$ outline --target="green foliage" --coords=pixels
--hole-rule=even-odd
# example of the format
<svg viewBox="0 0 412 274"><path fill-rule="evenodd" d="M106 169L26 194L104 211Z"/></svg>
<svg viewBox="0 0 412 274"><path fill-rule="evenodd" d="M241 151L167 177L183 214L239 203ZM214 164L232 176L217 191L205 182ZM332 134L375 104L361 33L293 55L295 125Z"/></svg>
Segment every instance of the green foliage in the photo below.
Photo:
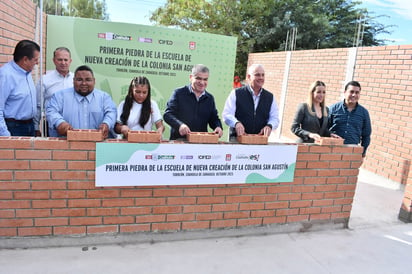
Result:
<svg viewBox="0 0 412 274"><path fill-rule="evenodd" d="M357 8L360 2L347 0L216 0L168 0L166 4L153 12L150 20L159 25L176 27L182 29L234 36L238 38L235 74L240 75L245 75L248 55L251 52L259 52L285 50L287 39L293 28L297 28L296 49L332 48L353 46L356 32L358 28L359 20L363 16L364 28L362 46L382 45L383 41L376 39L377 34L388 33L387 28L375 20L379 17L371 17L366 9Z"/></svg>
<svg viewBox="0 0 412 274"><path fill-rule="evenodd" d="M43 9L46 14L60 15L76 17L89 18L105 20L109 19L107 12L106 0L43 0ZM33 0L38 6L39 4L39 0Z"/></svg>

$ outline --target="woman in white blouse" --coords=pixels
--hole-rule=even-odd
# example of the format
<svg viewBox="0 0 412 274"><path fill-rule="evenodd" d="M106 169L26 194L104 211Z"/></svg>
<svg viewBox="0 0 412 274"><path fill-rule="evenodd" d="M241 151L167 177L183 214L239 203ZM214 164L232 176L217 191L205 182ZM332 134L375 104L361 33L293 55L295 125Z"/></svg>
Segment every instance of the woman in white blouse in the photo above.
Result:
<svg viewBox="0 0 412 274"><path fill-rule="evenodd" d="M159 108L156 102L151 100L151 89L149 80L143 76L139 76L134 78L133 78L129 86L129 90L125 100L120 103L117 110L117 122L115 128L115 133L122 134L126 139L129 130L138 130L151 131L154 125L155 125L157 131L162 134L164 130L164 127Z"/></svg>

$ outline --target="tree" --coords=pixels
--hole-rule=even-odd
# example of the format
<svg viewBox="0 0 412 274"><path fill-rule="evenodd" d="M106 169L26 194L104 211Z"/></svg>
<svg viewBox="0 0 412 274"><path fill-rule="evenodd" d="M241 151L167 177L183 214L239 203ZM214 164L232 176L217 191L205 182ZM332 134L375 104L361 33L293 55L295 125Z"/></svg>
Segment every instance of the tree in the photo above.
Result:
<svg viewBox="0 0 412 274"><path fill-rule="evenodd" d="M153 12L150 20L160 25L177 27L182 29L234 36L238 37L236 64L236 74L245 75L248 53L257 52L285 50L287 34L293 27L297 29L296 49L334 48L339 47L349 47L353 45L354 36L361 17L364 25L363 38L363 46L380 45L385 41L378 40L376 36L381 33L389 33L384 26L375 21L377 17L371 17L366 10L357 7L361 2L346 0L257 0L253 1L247 0L199 0L195 1L179 0L169 0L166 4Z"/></svg>
<svg viewBox="0 0 412 274"><path fill-rule="evenodd" d="M62 15L67 16L107 20L110 18L107 12L106 0L43 0L43 9L46 14ZM35 3L39 5L39 0L34 0Z"/></svg>

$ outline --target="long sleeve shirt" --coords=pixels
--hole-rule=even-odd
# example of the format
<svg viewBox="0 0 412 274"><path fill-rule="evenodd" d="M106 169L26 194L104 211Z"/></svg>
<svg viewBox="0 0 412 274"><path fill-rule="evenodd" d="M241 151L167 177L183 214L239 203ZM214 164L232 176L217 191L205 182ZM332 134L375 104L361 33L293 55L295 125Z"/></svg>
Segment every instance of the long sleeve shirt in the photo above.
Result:
<svg viewBox="0 0 412 274"><path fill-rule="evenodd" d="M73 79L74 75L71 71L65 76L61 75L57 70L51 70L46 72L46 74L42 78L42 88L39 80L36 86L37 102L37 109L38 116L35 120L35 124L39 123L41 111L41 106L42 102L44 111L47 103L55 92L72 87L73 87ZM43 93L43 98L42 95L42 91Z"/></svg>
<svg viewBox="0 0 412 274"><path fill-rule="evenodd" d="M159 108L156 102L152 100L151 101L151 114L149 119L143 128L139 123L139 121L141 114L142 104L140 104L135 101L133 101L133 105L130 111L129 117L127 121L127 126L128 126L130 130L143 130L148 131L152 130L154 125L159 121L162 120L162 116L161 116ZM120 116L122 115L125 101L122 101L119 105L117 109L117 120L120 124L121 122Z"/></svg>
<svg viewBox="0 0 412 274"><path fill-rule="evenodd" d="M164 114L164 119L171 127L171 132L170 139L175 139L183 137L179 133L179 128L182 124L186 124L192 132L207 132L207 126L208 124L212 130L222 126L221 122L218 116L218 112L216 108L213 95L205 91L203 95L198 98L197 99L195 94L191 90L189 85L181 88L176 89L173 93L167 104L166 110Z"/></svg>
<svg viewBox="0 0 412 274"><path fill-rule="evenodd" d="M109 94L103 91L95 89L87 96L81 96L73 88L69 88L57 92L53 94L46 107L46 114L47 120L51 126L55 129L63 122L67 122L75 129L98 129L103 122L109 126L109 130L113 130L116 121L117 113L116 106ZM53 135L57 134L53 131Z"/></svg>
<svg viewBox="0 0 412 274"><path fill-rule="evenodd" d="M363 155L364 157L366 155L366 151L370 143L370 138L372 130L370 117L368 110L359 104L351 111L348 110L346 105L344 101L340 101L329 107L330 132L338 135L344 139L344 144L360 144L364 148Z"/></svg>
<svg viewBox="0 0 412 274"><path fill-rule="evenodd" d="M0 136L10 136L10 133L7 128L5 121L6 118L10 118L18 120L25 120L34 119L37 114L37 106L35 86L33 80L31 72L26 71L13 61L11 61L0 68ZM35 125L36 131L39 127Z"/></svg>

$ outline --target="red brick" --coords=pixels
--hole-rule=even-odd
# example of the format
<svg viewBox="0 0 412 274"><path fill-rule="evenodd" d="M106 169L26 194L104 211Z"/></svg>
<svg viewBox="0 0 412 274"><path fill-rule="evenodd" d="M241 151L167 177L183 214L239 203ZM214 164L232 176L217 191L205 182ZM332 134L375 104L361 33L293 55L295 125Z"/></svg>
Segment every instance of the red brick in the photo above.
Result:
<svg viewBox="0 0 412 274"><path fill-rule="evenodd" d="M213 190L213 196L218 196L222 195L224 196L235 195L239 195L240 193L240 189L238 188L218 188Z"/></svg>
<svg viewBox="0 0 412 274"><path fill-rule="evenodd" d="M74 141L70 141L69 144L69 148L73 150L95 150L96 144L95 142L88 142Z"/></svg>
<svg viewBox="0 0 412 274"><path fill-rule="evenodd" d="M86 178L86 172L84 171L52 171L51 174L52 180L81 180Z"/></svg>
<svg viewBox="0 0 412 274"><path fill-rule="evenodd" d="M181 213L182 211L182 206L156 206L158 207L153 207L153 211L152 209L153 214L173 213Z"/></svg>
<svg viewBox="0 0 412 274"><path fill-rule="evenodd" d="M3 218L12 218L17 217L15 213L15 210L13 209L9 209L11 210L0 210L0 219Z"/></svg>
<svg viewBox="0 0 412 274"><path fill-rule="evenodd" d="M212 220L210 224L210 227L213 228L218 228L231 227L235 227L236 225L236 220L234 219L230 219L232 220Z"/></svg>
<svg viewBox="0 0 412 274"><path fill-rule="evenodd" d="M37 218L42 217L49 217L51 216L51 212L50 209L19 209L17 210L16 211L16 217L18 218L37 217Z"/></svg>
<svg viewBox="0 0 412 274"><path fill-rule="evenodd" d="M86 216L86 209L82 208L65 208L61 209L52 209L52 216L58 216L63 217L61 216L75 217Z"/></svg>
<svg viewBox="0 0 412 274"><path fill-rule="evenodd" d="M0 158L1 160L8 159L10 160L15 158L14 155L14 148L12 151L11 149L9 150L1 149L0 152L1 158Z"/></svg>
<svg viewBox="0 0 412 274"><path fill-rule="evenodd" d="M56 235L85 235L86 233L86 226L69 226L65 227L54 227L53 230L53 234Z"/></svg>
<svg viewBox="0 0 412 274"><path fill-rule="evenodd" d="M286 223L286 216L282 216L278 217L264 217L262 223L263 225L268 224L282 223L280 224Z"/></svg>
<svg viewBox="0 0 412 274"><path fill-rule="evenodd" d="M187 206L183 206L183 211L184 213L201 212L211 212L211 210L212 206L210 205L185 205Z"/></svg>
<svg viewBox="0 0 412 274"><path fill-rule="evenodd" d="M47 236L52 235L52 228L50 227L32 227L28 228L18 228L18 236L23 236L21 237L28 236Z"/></svg>
<svg viewBox="0 0 412 274"><path fill-rule="evenodd" d="M151 229L150 224L133 224L129 225L120 225L120 233L126 233L139 232L150 231Z"/></svg>
<svg viewBox="0 0 412 274"><path fill-rule="evenodd" d="M259 210L257 211L253 211L251 212L251 216L252 218L263 217L268 217L275 216L275 210Z"/></svg>
<svg viewBox="0 0 412 274"><path fill-rule="evenodd" d="M54 199L81 199L85 198L86 195L84 190L55 190L51 192L51 198Z"/></svg>
<svg viewBox="0 0 412 274"><path fill-rule="evenodd" d="M35 226L67 226L69 222L68 219L69 218L35 218Z"/></svg>
<svg viewBox="0 0 412 274"><path fill-rule="evenodd" d="M244 203L251 202L253 197L249 195L250 196L227 196L226 199L226 203Z"/></svg>
<svg viewBox="0 0 412 274"><path fill-rule="evenodd" d="M289 208L289 201L280 201L278 202L269 202L265 203L265 209L274 209Z"/></svg>
<svg viewBox="0 0 412 274"><path fill-rule="evenodd" d="M36 181L31 183L31 188L34 190L47 190L62 189L66 189L66 182L47 181Z"/></svg>
<svg viewBox="0 0 412 274"><path fill-rule="evenodd" d="M287 216L287 223L299 222L308 221L309 219L309 215L298 215L296 216Z"/></svg>
<svg viewBox="0 0 412 274"><path fill-rule="evenodd" d="M212 211L216 212L217 211L237 211L239 208L239 204L235 203L236 204L216 204L212 206Z"/></svg>
<svg viewBox="0 0 412 274"><path fill-rule="evenodd" d="M0 169L7 170L25 170L29 169L29 161L27 160L4 160L0 161Z"/></svg>
<svg viewBox="0 0 412 274"><path fill-rule="evenodd" d="M68 206L69 208L88 207L101 207L102 205L102 203L100 199L74 199L72 200L68 200Z"/></svg>
<svg viewBox="0 0 412 274"><path fill-rule="evenodd" d="M193 213L189 213L187 214L168 214L166 218L166 221L169 222L173 222L190 221L194 221L195 219L195 214Z"/></svg>
<svg viewBox="0 0 412 274"><path fill-rule="evenodd" d="M94 170L95 168L95 162L93 161L68 161L68 167L66 167L70 170Z"/></svg>
<svg viewBox="0 0 412 274"><path fill-rule="evenodd" d="M49 180L50 178L50 171L15 171L15 180Z"/></svg>
<svg viewBox="0 0 412 274"><path fill-rule="evenodd" d="M98 225L102 224L102 217L71 217L69 221L71 226L88 225Z"/></svg>
<svg viewBox="0 0 412 274"><path fill-rule="evenodd" d="M67 203L66 200L33 200L32 203L32 208L62 208L67 207Z"/></svg>
<svg viewBox="0 0 412 274"><path fill-rule="evenodd" d="M276 212L276 216L283 216L298 215L299 211L298 207L293 209L278 209Z"/></svg>
<svg viewBox="0 0 412 274"><path fill-rule="evenodd" d="M184 196L197 196L195 197L202 196L212 196L213 194L213 189L209 188L196 188L194 189L185 189L184 192Z"/></svg>
<svg viewBox="0 0 412 274"><path fill-rule="evenodd" d="M68 149L68 143L67 141L63 139L55 138L39 139L35 138L33 143L34 145L34 149L40 149L38 150L44 149L59 150L64 150Z"/></svg>
<svg viewBox="0 0 412 274"><path fill-rule="evenodd" d="M237 225L240 226L251 226L262 225L263 218L249 218L247 219L240 219L237 221Z"/></svg>
<svg viewBox="0 0 412 274"><path fill-rule="evenodd" d="M32 160L30 162L30 168L36 170L58 170L67 169L66 162L67 161L55 161L57 160L50 161Z"/></svg>
<svg viewBox="0 0 412 274"><path fill-rule="evenodd" d="M166 218L166 215L162 214L163 215L154 215L140 216L136 216L136 223L150 223L161 222L165 222Z"/></svg>
<svg viewBox="0 0 412 274"><path fill-rule="evenodd" d="M153 192L153 197L168 197L179 196L183 196L183 190L181 189L154 189Z"/></svg>
<svg viewBox="0 0 412 274"><path fill-rule="evenodd" d="M106 199L102 200L102 207L117 207L117 206L121 207L130 206L134 206L135 204L135 203L134 199L130 198L121 198L119 199Z"/></svg>
<svg viewBox="0 0 412 274"><path fill-rule="evenodd" d="M87 193L87 198L92 198L90 199L97 198L115 198L119 197L120 191L117 189L106 189L104 190L88 190Z"/></svg>
<svg viewBox="0 0 412 274"><path fill-rule="evenodd" d="M113 233L117 233L118 231L118 226L116 225L106 225L102 226L91 226L87 227L87 234L98 234Z"/></svg>
<svg viewBox="0 0 412 274"><path fill-rule="evenodd" d="M17 236L17 228L0 228L0 237L13 237Z"/></svg>
<svg viewBox="0 0 412 274"><path fill-rule="evenodd" d="M224 218L222 213L197 213L196 216L196 220L200 221L209 220L215 220Z"/></svg>
<svg viewBox="0 0 412 274"><path fill-rule="evenodd" d="M52 155L52 159L57 160L88 160L88 155L87 151L60 151L56 150L58 151L53 151Z"/></svg>
<svg viewBox="0 0 412 274"><path fill-rule="evenodd" d="M114 216L116 217L110 216L112 217L104 217L103 219L103 223L106 224L120 224L135 223L135 218L132 216Z"/></svg>
<svg viewBox="0 0 412 274"><path fill-rule="evenodd" d="M9 209L26 208L30 208L31 206L30 201L25 200L15 201L10 200L2 201L0 199L0 209Z"/></svg>
<svg viewBox="0 0 412 274"><path fill-rule="evenodd" d="M234 219L245 218L249 218L250 216L250 211L237 211L235 212L225 212L224 215L224 219Z"/></svg>
<svg viewBox="0 0 412 274"><path fill-rule="evenodd" d="M182 222L182 230L200 229L206 229L210 228L210 221L197 221L195 222Z"/></svg>
<svg viewBox="0 0 412 274"><path fill-rule="evenodd" d="M88 208L87 211L87 216L118 216L119 214L120 209L118 208Z"/></svg>
<svg viewBox="0 0 412 274"><path fill-rule="evenodd" d="M167 198L167 204L170 205L183 205L196 204L196 197L169 197L171 198Z"/></svg>
<svg viewBox="0 0 412 274"><path fill-rule="evenodd" d="M15 156L16 160L19 159L37 159L35 160L44 159L51 159L51 151L47 150L15 150Z"/></svg>
<svg viewBox="0 0 412 274"><path fill-rule="evenodd" d="M150 213L151 213L152 208L150 207L129 207L125 208L121 208L120 215L146 215Z"/></svg>
<svg viewBox="0 0 412 274"><path fill-rule="evenodd" d="M329 214L311 214L310 216L310 220L321 220L330 219L331 217L331 215Z"/></svg>
<svg viewBox="0 0 412 274"><path fill-rule="evenodd" d="M121 193L120 196L123 197L134 197L138 198L143 197L151 197L153 196L153 192L152 189L121 189Z"/></svg>
<svg viewBox="0 0 412 274"><path fill-rule="evenodd" d="M139 206L151 206L162 205L166 205L166 198L137 198L136 201L136 205Z"/></svg>
<svg viewBox="0 0 412 274"><path fill-rule="evenodd" d="M257 210L264 209L265 205L264 203L241 203L239 206L239 210L243 211L246 210Z"/></svg>
<svg viewBox="0 0 412 274"><path fill-rule="evenodd" d="M26 219L21 218L17 219L0 219L0 227L24 227L33 226L33 220L28 218Z"/></svg>
<svg viewBox="0 0 412 274"><path fill-rule="evenodd" d="M5 180L9 181L12 180L13 176L13 175L12 171L0 171L0 180Z"/></svg>
<svg viewBox="0 0 412 274"><path fill-rule="evenodd" d="M44 199L49 199L49 191L18 191L14 192L14 199L18 200L22 199L24 200L28 200L33 199L31 200Z"/></svg>

